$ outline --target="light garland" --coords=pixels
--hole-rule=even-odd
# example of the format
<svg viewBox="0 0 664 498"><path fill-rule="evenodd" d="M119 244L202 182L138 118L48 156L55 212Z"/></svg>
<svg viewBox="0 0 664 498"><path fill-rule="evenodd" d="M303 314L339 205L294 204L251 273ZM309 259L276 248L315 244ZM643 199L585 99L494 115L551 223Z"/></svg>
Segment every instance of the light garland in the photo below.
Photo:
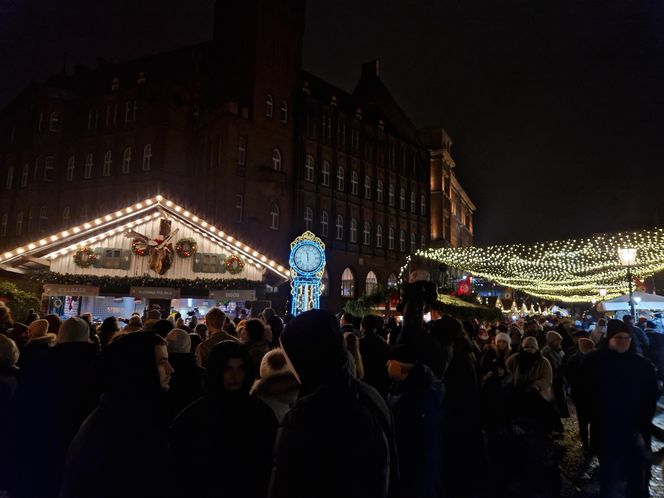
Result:
<svg viewBox="0 0 664 498"><path fill-rule="evenodd" d="M490 246L485 248L474 247L456 248L434 248L419 250L414 254L463 270L505 286L519 289L529 294L553 301L578 302L589 302L598 298L600 289L606 289L606 299L627 293L626 267L621 266L618 256L618 248L637 248L637 260L631 271L634 276L643 279L664 270L664 231L660 229L638 231L598 235L589 238L547 242L530 245L519 244Z"/></svg>

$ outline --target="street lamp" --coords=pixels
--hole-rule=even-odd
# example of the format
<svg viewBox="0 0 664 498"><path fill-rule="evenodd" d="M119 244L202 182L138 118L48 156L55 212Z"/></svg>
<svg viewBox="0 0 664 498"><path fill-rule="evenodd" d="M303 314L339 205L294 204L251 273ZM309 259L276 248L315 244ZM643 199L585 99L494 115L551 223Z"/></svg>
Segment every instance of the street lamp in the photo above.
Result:
<svg viewBox="0 0 664 498"><path fill-rule="evenodd" d="M631 267L635 265L637 252L637 248L619 248L618 251L618 255L622 266L626 267L627 271L627 275L629 291L629 301L631 313L632 316L635 317L635 313L633 296Z"/></svg>

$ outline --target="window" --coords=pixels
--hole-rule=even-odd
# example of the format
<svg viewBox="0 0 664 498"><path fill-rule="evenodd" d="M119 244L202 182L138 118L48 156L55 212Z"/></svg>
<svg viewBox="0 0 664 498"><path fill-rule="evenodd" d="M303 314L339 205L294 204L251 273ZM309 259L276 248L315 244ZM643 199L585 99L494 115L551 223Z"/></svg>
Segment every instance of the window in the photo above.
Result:
<svg viewBox="0 0 664 498"><path fill-rule="evenodd" d="M42 131L44 118L43 113L40 112L39 116L38 121L37 131L40 132Z"/></svg>
<svg viewBox="0 0 664 498"><path fill-rule="evenodd" d="M10 138L9 143L10 141L10 145L12 145L15 143L16 131L16 125L13 125L10 132Z"/></svg>
<svg viewBox="0 0 664 498"><path fill-rule="evenodd" d="M313 212L312 207L306 206L304 210L305 231L306 230L312 230Z"/></svg>
<svg viewBox="0 0 664 498"><path fill-rule="evenodd" d="M7 235L8 215L7 213L3 213L0 222L0 235L1 237L5 237Z"/></svg>
<svg viewBox="0 0 664 498"><path fill-rule="evenodd" d="M39 218L38 229L41 231L45 230L47 226L48 222L48 206L44 205L43 204L40 208Z"/></svg>
<svg viewBox="0 0 664 498"><path fill-rule="evenodd" d="M267 94L266 99L266 101L265 106L266 104L265 113L266 117L271 118L273 117L274 106L274 102L273 97L271 94Z"/></svg>
<svg viewBox="0 0 664 498"><path fill-rule="evenodd" d="M116 77L115 76L112 80L111 85L111 91L114 92L119 90L119 79Z"/></svg>
<svg viewBox="0 0 664 498"><path fill-rule="evenodd" d="M350 232L349 236L351 244L352 243L357 243L357 221L355 218L351 218L350 225Z"/></svg>
<svg viewBox="0 0 664 498"><path fill-rule="evenodd" d="M406 189L402 188L400 190L400 208L401 210L405 210L406 208L406 197L405 190Z"/></svg>
<svg viewBox="0 0 664 498"><path fill-rule="evenodd" d="M328 231L329 219L327 211L323 210L321 212L320 222L321 226L321 234L324 238L328 236Z"/></svg>
<svg viewBox="0 0 664 498"><path fill-rule="evenodd" d="M340 191L344 191L344 185L345 181L344 177L345 173L343 167L339 166L337 172L337 189Z"/></svg>
<svg viewBox="0 0 664 498"><path fill-rule="evenodd" d="M395 231L393 227L389 227L388 234L388 249L393 250L394 250L395 246Z"/></svg>
<svg viewBox="0 0 664 498"><path fill-rule="evenodd" d="M111 123L115 125L117 122L117 117L118 107L117 103L112 105L107 105L106 110L105 122L105 126L108 127Z"/></svg>
<svg viewBox="0 0 664 498"><path fill-rule="evenodd" d="M141 72L138 73L137 80L137 84L142 85L146 83L146 77L145 73L141 71Z"/></svg>
<svg viewBox="0 0 664 498"><path fill-rule="evenodd" d="M305 180L310 182L314 182L314 176L315 172L314 170L315 166L314 165L315 163L314 158L311 154L307 154L305 161Z"/></svg>
<svg viewBox="0 0 664 498"><path fill-rule="evenodd" d="M281 108L280 110L281 114L280 118L281 122L285 124L286 123L288 122L288 106L286 101L282 100L281 104Z"/></svg>
<svg viewBox="0 0 664 498"><path fill-rule="evenodd" d="M100 267L107 269L121 269L125 268L125 263L126 265L129 261L130 256L126 255L124 250L117 248L108 248L102 250L100 261ZM128 259L125 260L125 256Z"/></svg>
<svg viewBox="0 0 664 498"><path fill-rule="evenodd" d="M420 215L422 216L426 216L426 201L425 196L423 193L420 197Z"/></svg>
<svg viewBox="0 0 664 498"><path fill-rule="evenodd" d="M320 291L322 296L329 296L329 290L330 286L329 281L329 275L327 271L327 269L324 269L322 278L321 279L321 286Z"/></svg>
<svg viewBox="0 0 664 498"><path fill-rule="evenodd" d="M371 223L367 221L364 222L363 231L363 244L369 246L371 243Z"/></svg>
<svg viewBox="0 0 664 498"><path fill-rule="evenodd" d="M58 112L51 112L49 122L49 131L54 132L55 132L59 131L60 121Z"/></svg>
<svg viewBox="0 0 664 498"><path fill-rule="evenodd" d="M336 239L339 240L343 240L344 238L344 220L342 215L337 215L336 222Z"/></svg>
<svg viewBox="0 0 664 498"><path fill-rule="evenodd" d="M354 169L351 174L351 193L354 195L358 195L358 175L357 173Z"/></svg>
<svg viewBox="0 0 664 498"><path fill-rule="evenodd" d="M246 144L247 140L245 136L240 136L238 140L238 151L237 164L241 166L245 166L246 162Z"/></svg>
<svg viewBox="0 0 664 498"><path fill-rule="evenodd" d="M125 122L136 121L136 116L138 107L137 100L127 101L125 104Z"/></svg>
<svg viewBox="0 0 664 498"><path fill-rule="evenodd" d="M93 154L89 152L86 156L86 159L84 169L84 179L88 179L92 178L93 160Z"/></svg>
<svg viewBox="0 0 664 498"><path fill-rule="evenodd" d="M90 108L89 111L88 116L87 129L90 130L97 129L98 125L99 112L98 109L94 109Z"/></svg>
<svg viewBox="0 0 664 498"><path fill-rule="evenodd" d="M83 204L80 209L80 218L84 220L88 218L88 210L89 212L88 206L87 204Z"/></svg>
<svg viewBox="0 0 664 498"><path fill-rule="evenodd" d="M378 180L377 183L377 200L379 203L383 203L383 182L380 180Z"/></svg>
<svg viewBox="0 0 664 498"><path fill-rule="evenodd" d="M416 193L411 191L410 196L410 211L411 213L415 213L416 211Z"/></svg>
<svg viewBox="0 0 664 498"><path fill-rule="evenodd" d="M394 185L390 183L389 185L388 196L388 203L390 207L394 207L395 205L395 189Z"/></svg>
<svg viewBox="0 0 664 498"><path fill-rule="evenodd" d="M416 249L416 234L411 232L410 237L410 249L411 253L414 253Z"/></svg>
<svg viewBox="0 0 664 498"><path fill-rule="evenodd" d="M15 232L18 237L22 234L23 218L23 212L19 211L16 216L16 225Z"/></svg>
<svg viewBox="0 0 664 498"><path fill-rule="evenodd" d="M426 244L426 238L424 234L422 234L420 238L420 246L423 250L425 248Z"/></svg>
<svg viewBox="0 0 664 498"><path fill-rule="evenodd" d="M278 148L274 148L273 151L272 157L272 161L273 169L276 171L281 171L282 167L282 158L280 150Z"/></svg>
<svg viewBox="0 0 664 498"><path fill-rule="evenodd" d="M383 229L382 225L378 224L376 228L376 247L378 248L382 248L383 246Z"/></svg>
<svg viewBox="0 0 664 498"><path fill-rule="evenodd" d="M396 287L397 283L397 277L392 273L388 276L387 283L388 288L395 287Z"/></svg>
<svg viewBox="0 0 664 498"><path fill-rule="evenodd" d="M69 206L65 206L63 209L62 214L62 222L64 225L68 225L70 221L71 211Z"/></svg>
<svg viewBox="0 0 664 498"><path fill-rule="evenodd" d="M142 165L142 170L145 171L150 171L151 167L151 163L152 153L151 144L148 144L144 146Z"/></svg>
<svg viewBox="0 0 664 498"><path fill-rule="evenodd" d="M220 256L225 257L225 255L219 255L212 253L198 253L194 255L194 262L192 270L197 273L220 273L222 269L220 262Z"/></svg>
<svg viewBox="0 0 664 498"><path fill-rule="evenodd" d="M339 146L343 148L344 146L345 148L346 138L346 126L344 121L340 120L338 121L337 134L337 141Z"/></svg>
<svg viewBox="0 0 664 498"><path fill-rule="evenodd" d="M365 295L370 295L376 292L378 288L378 279L376 275L373 271L369 271L366 277L365 284Z"/></svg>
<svg viewBox="0 0 664 498"><path fill-rule="evenodd" d="M355 281L354 276L350 268L346 268L343 272L341 278L341 296L347 298L353 298L355 294Z"/></svg>
<svg viewBox="0 0 664 498"><path fill-rule="evenodd" d="M367 175L364 180L364 195L365 199L371 199L371 186L372 182L371 177Z"/></svg>
<svg viewBox="0 0 664 498"><path fill-rule="evenodd" d="M132 155L132 151L131 147L126 147L123 152L123 156L122 173L127 175L130 171L131 167Z"/></svg>
<svg viewBox="0 0 664 498"><path fill-rule="evenodd" d="M111 174L112 160L112 154L111 150L107 150L104 156L103 172L102 173L103 176L110 176Z"/></svg>
<svg viewBox="0 0 664 498"><path fill-rule="evenodd" d="M271 206L270 215L270 229L274 230L278 230L279 228L279 208L277 204L273 202Z"/></svg>
<svg viewBox="0 0 664 498"><path fill-rule="evenodd" d="M5 185L5 189L9 190L13 187L14 167L10 165L7 170L6 180Z"/></svg>
<svg viewBox="0 0 664 498"><path fill-rule="evenodd" d="M49 182L53 181L55 168L54 163L54 156L46 156L45 160L44 171L44 181Z"/></svg>
<svg viewBox="0 0 664 498"><path fill-rule="evenodd" d="M401 252L405 252L406 250L406 234L404 230L401 230L400 233L400 239L399 237L400 245L400 250Z"/></svg>
<svg viewBox="0 0 664 498"><path fill-rule="evenodd" d="M329 187L330 183L330 166L329 162L324 160L322 163L321 172L321 182L323 186Z"/></svg>
<svg viewBox="0 0 664 498"><path fill-rule="evenodd" d="M21 177L21 181L20 186L23 187L27 187L29 179L29 173L30 167L27 163L23 165Z"/></svg>
<svg viewBox="0 0 664 498"><path fill-rule="evenodd" d="M243 216L243 195L241 194L236 194L235 197L235 208L236 216L235 221L238 222L242 222Z"/></svg>

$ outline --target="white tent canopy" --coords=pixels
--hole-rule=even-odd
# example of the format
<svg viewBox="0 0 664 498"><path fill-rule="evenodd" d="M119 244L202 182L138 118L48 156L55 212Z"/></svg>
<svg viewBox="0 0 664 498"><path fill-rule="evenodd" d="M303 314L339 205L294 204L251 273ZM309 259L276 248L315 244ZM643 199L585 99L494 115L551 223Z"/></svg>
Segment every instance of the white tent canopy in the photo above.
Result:
<svg viewBox="0 0 664 498"><path fill-rule="evenodd" d="M664 296L660 296L655 294L651 294L644 292L637 291L633 293L634 305L635 309L642 310L664 310ZM629 299L629 295L624 295L599 303L598 306L598 311L626 311L630 310Z"/></svg>

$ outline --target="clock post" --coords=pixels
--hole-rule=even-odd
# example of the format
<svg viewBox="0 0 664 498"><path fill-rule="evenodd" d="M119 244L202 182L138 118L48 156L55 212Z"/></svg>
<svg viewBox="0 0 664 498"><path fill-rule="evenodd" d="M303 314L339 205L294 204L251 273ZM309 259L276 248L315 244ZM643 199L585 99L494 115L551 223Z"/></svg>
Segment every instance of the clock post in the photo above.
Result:
<svg viewBox="0 0 664 498"><path fill-rule="evenodd" d="M310 231L305 231L302 235L296 238L291 244L289 262L291 277L291 312L294 316L311 309L318 309L320 305L321 282L326 262L325 253L325 244Z"/></svg>

